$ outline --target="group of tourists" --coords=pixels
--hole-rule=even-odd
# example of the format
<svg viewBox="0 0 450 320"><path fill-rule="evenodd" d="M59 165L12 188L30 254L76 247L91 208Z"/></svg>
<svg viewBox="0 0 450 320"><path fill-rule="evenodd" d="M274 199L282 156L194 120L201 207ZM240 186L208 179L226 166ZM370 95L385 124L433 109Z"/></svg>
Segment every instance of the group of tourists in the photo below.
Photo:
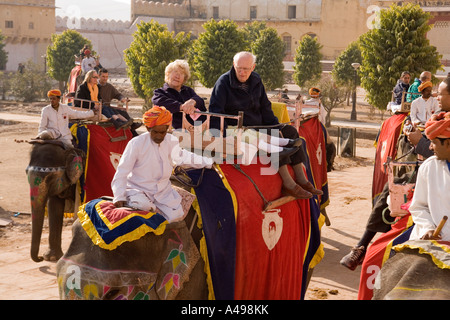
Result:
<svg viewBox="0 0 450 320"><path fill-rule="evenodd" d="M153 107L143 114L143 123L148 131L134 137L126 146L111 184L114 195L113 202L116 207L126 206L147 211L158 209L169 222L177 221L183 214L180 195L171 188L170 176L175 165L187 165L196 168L210 168L215 164L213 159L197 155L181 148L177 138L169 132L171 128L178 129L182 127L183 111L192 125L196 119L204 122L204 116L197 112L206 112L205 101L191 88L186 85L190 77L189 64L183 60L177 60L170 63L165 69L165 84L160 88L155 90L152 99ZM403 98L411 103L411 128L404 133L417 154L426 159L419 168L414 195L409 210L416 225L411 238L450 240L450 224L446 224L437 238L433 233L443 216L450 211L450 203L446 197L450 190L450 77L442 81L436 94L432 94L431 72L425 71L409 86L411 75L407 72L403 73L393 92L395 102L401 104ZM324 193L307 180L302 165L307 159L296 129L289 124L281 124L272 111L272 106L260 77L255 71L256 58L251 52L239 52L234 57L231 69L219 77L212 91L208 112L236 116L240 111L244 111L243 126L255 128L247 130L247 137L243 142L252 144L256 149L279 155L279 173L283 182L282 193L298 199L307 199ZM124 102L126 98L108 83L108 70L87 70L84 83L78 87L76 96L91 101L102 101L102 113L119 129L132 123L132 119L125 113L108 108L108 104L113 98ZM43 139L58 139L70 146L71 134L67 124L70 118L90 118L99 110L96 106L90 111L75 111L60 103L61 92L52 89L48 94L51 104L43 109L38 136ZM340 263L353 271L363 261L366 250L375 233L367 230L358 243ZM224 124L228 134L234 135L237 124L236 119L225 119ZM220 119L211 116L210 128L220 129ZM316 102L321 90L315 88L310 93L312 97L311 104ZM288 163L293 168L294 178L289 171ZM405 92L421 94L406 96ZM265 137L261 129L269 134Z"/></svg>

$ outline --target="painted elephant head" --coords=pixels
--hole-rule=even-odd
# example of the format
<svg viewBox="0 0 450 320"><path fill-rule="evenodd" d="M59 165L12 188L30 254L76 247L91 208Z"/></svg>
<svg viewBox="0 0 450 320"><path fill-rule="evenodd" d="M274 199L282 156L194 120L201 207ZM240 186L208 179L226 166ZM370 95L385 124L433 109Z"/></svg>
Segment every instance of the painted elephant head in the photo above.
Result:
<svg viewBox="0 0 450 320"><path fill-rule="evenodd" d="M56 261L63 255L61 248L61 236L65 203L66 199L74 199L75 195L75 184L83 172L85 157L83 150L70 148L66 150L59 145L51 144L34 144L31 151L30 160L29 164L26 170L30 187L30 197L32 213L32 238L30 255L33 261L38 262L43 260ZM49 219L49 251L43 256L38 256L46 205Z"/></svg>

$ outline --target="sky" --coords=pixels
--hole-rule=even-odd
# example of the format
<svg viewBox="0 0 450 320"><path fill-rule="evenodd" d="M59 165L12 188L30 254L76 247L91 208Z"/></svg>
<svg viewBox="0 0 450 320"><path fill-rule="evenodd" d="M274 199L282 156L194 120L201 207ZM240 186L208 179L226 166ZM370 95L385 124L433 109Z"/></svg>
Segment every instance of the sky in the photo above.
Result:
<svg viewBox="0 0 450 320"><path fill-rule="evenodd" d="M55 0L55 4L57 8L55 14L62 17L67 16L73 18L86 18L101 19L129 21L130 19L130 0Z"/></svg>

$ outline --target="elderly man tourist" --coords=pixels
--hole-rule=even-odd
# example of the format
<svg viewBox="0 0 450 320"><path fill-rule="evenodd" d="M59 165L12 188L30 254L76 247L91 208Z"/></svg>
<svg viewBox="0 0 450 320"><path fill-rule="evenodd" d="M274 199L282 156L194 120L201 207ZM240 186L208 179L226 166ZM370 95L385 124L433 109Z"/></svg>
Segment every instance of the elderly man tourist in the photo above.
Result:
<svg viewBox="0 0 450 320"><path fill-rule="evenodd" d="M143 115L143 122L148 131L132 139L127 145L121 158L116 172L111 183L112 189L114 195L113 202L116 207L129 206L139 210L150 211L158 208L166 219L170 222L178 221L184 215L181 203L181 196L172 188L170 178L174 165L188 165L194 168L211 168L213 163L212 159L200 156L182 149L176 137L168 133L169 128L172 122L172 114L165 107L154 106Z"/></svg>
<svg viewBox="0 0 450 320"><path fill-rule="evenodd" d="M234 56L232 68L218 79L212 91L210 102L209 111L215 113L237 115L239 111L244 111L244 117L243 122L244 126L273 126L281 132L286 141L295 141L299 137L296 129L289 125L280 125L272 110L271 105L260 77L254 70L256 65L256 58L251 52L239 52ZM280 166L278 171L283 181L283 193L301 199L305 199L310 198L314 195L322 195L322 191L314 188L304 175L302 162L307 158L302 148L298 148L296 152L290 156L280 159L279 164ZM295 181L291 176L287 167L288 162L292 165L295 173ZM218 119L211 120L211 127L218 129L219 127ZM290 147L290 145L277 144L281 147ZM234 125L233 121L227 121L227 125Z"/></svg>
<svg viewBox="0 0 450 320"><path fill-rule="evenodd" d="M61 91L55 89L49 91L47 95L50 100L50 104L42 109L37 139L54 139L62 141L67 146L72 147L72 135L69 126L69 119L84 119L92 117L96 114L93 110L85 111L77 111L64 104L60 104Z"/></svg>

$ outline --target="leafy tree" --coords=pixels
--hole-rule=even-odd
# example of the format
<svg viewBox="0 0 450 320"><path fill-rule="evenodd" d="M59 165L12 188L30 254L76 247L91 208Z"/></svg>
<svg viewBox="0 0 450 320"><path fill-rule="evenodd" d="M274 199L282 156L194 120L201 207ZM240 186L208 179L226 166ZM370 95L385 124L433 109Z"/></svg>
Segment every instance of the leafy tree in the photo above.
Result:
<svg viewBox="0 0 450 320"><path fill-rule="evenodd" d="M362 62L361 52L357 41L350 44L337 58L334 64L332 72L332 76L337 85L345 87L347 96L349 97L351 92L354 90L355 82L355 69L352 67L352 63L357 63L361 64ZM360 78L359 73L357 73L356 78L356 85L359 86L361 81Z"/></svg>
<svg viewBox="0 0 450 320"><path fill-rule="evenodd" d="M304 36L296 50L296 55L294 59L295 63L294 68L293 66L294 72L293 77L296 84L300 87L304 87L307 82L313 83L319 80L321 76L322 71L322 67L320 61L322 59L322 55L320 51L322 47L318 42L316 38L313 38L308 35Z"/></svg>
<svg viewBox="0 0 450 320"><path fill-rule="evenodd" d="M263 21L255 21L250 24L245 24L243 28L243 30L246 34L246 38L250 46L252 46L260 36L261 31L267 29L267 24Z"/></svg>
<svg viewBox="0 0 450 320"><path fill-rule="evenodd" d="M245 34L243 30L238 29L237 24L230 20L226 20L216 21L213 19L202 25L206 32L201 33L198 38L194 42L190 56L190 61L195 74L204 87L212 88L219 77L230 69L232 65L232 60L235 54L248 48L248 44L245 38Z"/></svg>
<svg viewBox="0 0 450 320"><path fill-rule="evenodd" d="M69 29L60 34L53 34L51 40L52 44L47 47L47 72L51 77L59 82L59 89L64 92L65 83L69 76L71 71L75 65L75 55L79 54L84 45L88 44L92 49L92 45L91 41L85 38L77 31Z"/></svg>
<svg viewBox="0 0 450 320"><path fill-rule="evenodd" d="M282 87L284 83L284 67L283 63L284 53L284 45L282 39L278 36L277 31L273 28L267 28L260 31L259 37L256 40L252 46L252 51L257 57L257 63L255 71L260 75L267 90L271 90Z"/></svg>
<svg viewBox="0 0 450 320"><path fill-rule="evenodd" d="M360 37L360 47L363 60L360 68L361 82L362 87L366 90L368 102L378 109L384 110L391 97L392 90L401 74L401 72L407 70L413 75L417 75L425 70L435 73L440 66L441 55L437 52L435 47L430 45L429 41L426 37L426 33L433 27L427 23L431 15L423 11L420 6L409 3L404 6L393 5L388 9L380 11L379 28L370 30Z"/></svg>
<svg viewBox="0 0 450 320"><path fill-rule="evenodd" d="M185 59L190 45L190 34L185 34L183 31L175 35L174 32L169 32L166 25L160 24L152 19L150 22L142 22L137 26L137 30L133 35L133 40L129 48L124 51L125 59L128 69L128 75L135 91L137 95L144 99L147 107L151 106L151 98L155 89L161 87L164 83L164 72L167 65L171 62L177 59Z"/></svg>
<svg viewBox="0 0 450 320"><path fill-rule="evenodd" d="M5 37L2 33L0 28L0 70L4 70L6 68L6 64L8 60L8 53L4 50L5 45L4 41Z"/></svg>
<svg viewBox="0 0 450 320"><path fill-rule="evenodd" d="M29 60L25 65L25 68L23 73L16 72L11 81L11 93L17 98L26 102L30 102L46 98L46 94L51 88L51 81L47 74L43 72L41 67Z"/></svg>

